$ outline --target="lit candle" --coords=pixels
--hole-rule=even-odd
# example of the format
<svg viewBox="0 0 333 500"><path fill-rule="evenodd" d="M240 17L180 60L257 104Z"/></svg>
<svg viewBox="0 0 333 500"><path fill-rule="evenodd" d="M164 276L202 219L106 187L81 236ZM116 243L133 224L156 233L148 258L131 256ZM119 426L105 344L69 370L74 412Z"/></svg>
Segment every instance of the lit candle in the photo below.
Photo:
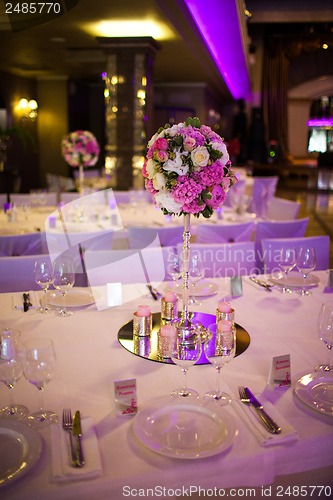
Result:
<svg viewBox="0 0 333 500"><path fill-rule="evenodd" d="M170 291L166 293L164 298L165 302L174 302L178 299L177 298L176 294L171 291Z"/></svg>
<svg viewBox="0 0 333 500"><path fill-rule="evenodd" d="M150 307L146 305L139 305L137 308L136 315L139 317L146 317L150 316Z"/></svg>
<svg viewBox="0 0 333 500"><path fill-rule="evenodd" d="M218 310L219 312L230 313L232 311L232 307L231 307L230 303L227 302L223 300L218 302Z"/></svg>
<svg viewBox="0 0 333 500"><path fill-rule="evenodd" d="M160 331L160 335L163 337L171 337L176 335L176 327L170 324L166 324L166 325L161 326Z"/></svg>
<svg viewBox="0 0 333 500"><path fill-rule="evenodd" d="M218 331L223 332L230 332L232 329L232 322L227 320L220 320L217 325L218 329Z"/></svg>

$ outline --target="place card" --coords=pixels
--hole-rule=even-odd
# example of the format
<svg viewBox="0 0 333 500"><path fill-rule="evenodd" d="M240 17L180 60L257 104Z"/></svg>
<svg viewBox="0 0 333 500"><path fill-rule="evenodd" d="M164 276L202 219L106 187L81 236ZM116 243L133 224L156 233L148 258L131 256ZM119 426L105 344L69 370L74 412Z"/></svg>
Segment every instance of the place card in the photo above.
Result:
<svg viewBox="0 0 333 500"><path fill-rule="evenodd" d="M237 276L230 279L231 292L231 296L234 297L238 297L243 295L242 281L242 277L241 276Z"/></svg>
<svg viewBox="0 0 333 500"><path fill-rule="evenodd" d="M127 379L129 380L116 381L114 382L115 400L115 410L117 415L132 415L138 413L137 402L137 396L136 379Z"/></svg>
<svg viewBox="0 0 333 500"><path fill-rule="evenodd" d="M268 383L277 388L289 388L291 385L291 364L290 354L273 357L272 363L270 371Z"/></svg>

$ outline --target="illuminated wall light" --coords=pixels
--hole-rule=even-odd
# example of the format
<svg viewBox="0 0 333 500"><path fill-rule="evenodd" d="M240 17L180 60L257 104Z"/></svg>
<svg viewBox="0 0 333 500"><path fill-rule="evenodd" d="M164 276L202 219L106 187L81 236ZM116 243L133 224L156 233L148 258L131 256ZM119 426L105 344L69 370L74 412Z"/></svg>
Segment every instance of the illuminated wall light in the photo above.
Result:
<svg viewBox="0 0 333 500"><path fill-rule="evenodd" d="M105 88L104 91L104 96L106 99L110 97L110 94L108 88Z"/></svg>
<svg viewBox="0 0 333 500"><path fill-rule="evenodd" d="M142 77L142 78L141 82L143 87L147 86L147 78L146 77Z"/></svg>
<svg viewBox="0 0 333 500"><path fill-rule="evenodd" d="M328 50L328 44L324 43L322 44L322 48L326 50L327 48Z"/></svg>
<svg viewBox="0 0 333 500"><path fill-rule="evenodd" d="M18 104L18 108L21 115L21 119L24 120L31 119L29 120L33 121L37 118L38 112L38 104L36 100L32 99L29 100L25 98L21 98Z"/></svg>
<svg viewBox="0 0 333 500"><path fill-rule="evenodd" d="M114 75L113 75L110 80L111 84L113 85L117 85L118 83L118 76Z"/></svg>
<svg viewBox="0 0 333 500"><path fill-rule="evenodd" d="M146 94L145 90L141 89L140 88L137 92L137 95L138 99L143 100L145 100L146 96Z"/></svg>

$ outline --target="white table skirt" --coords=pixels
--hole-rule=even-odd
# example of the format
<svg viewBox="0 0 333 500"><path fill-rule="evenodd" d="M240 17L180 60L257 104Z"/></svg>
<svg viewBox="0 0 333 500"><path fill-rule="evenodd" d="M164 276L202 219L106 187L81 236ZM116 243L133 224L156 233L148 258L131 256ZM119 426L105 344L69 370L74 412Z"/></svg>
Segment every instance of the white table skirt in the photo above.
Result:
<svg viewBox="0 0 333 500"><path fill-rule="evenodd" d="M239 432L230 450L219 455L199 460L178 460L161 456L143 447L135 438L132 427L133 417L120 417L115 415L113 385L116 380L136 378L137 382L139 410L152 397L168 394L181 383L180 368L143 359L125 350L117 340L118 329L130 319L138 304L149 304L154 312L158 312L160 304L147 297L109 309L97 311L94 305L75 310L74 315L65 319L54 314L42 315L32 309L25 313L13 309L11 294L0 294L1 326L20 329L23 341L35 335L47 336L53 339L57 355L57 372L45 390L45 406L54 410L61 416L63 407L81 410L82 417L92 417L94 421L103 465L103 475L97 479L57 485L51 481L50 441L49 429L42 431L44 446L42 457L27 475L1 491L1 499L18 500L29 498L58 499L122 499L129 489L164 487L168 489L198 487L210 489L252 487L274 484L288 483L289 474L301 473L301 484L311 484L312 469L322 469L320 485L331 484L331 477L324 467L333 466L333 417L322 415L306 406L294 396L293 387L300 375L313 371L315 365L326 360L327 352L316 331L316 322L321 302L331 296L322 294L327 281L327 272L314 272L320 279L320 283L310 296L283 294L275 290L270 293L250 282L247 277L243 279L243 296L231 301L236 313L236 321L249 332L251 339L249 348L223 368L221 374L223 389L230 391L234 398L229 410L234 417ZM298 442L268 448L262 447L247 426L247 421L237 409L238 402L237 385L248 385L257 396L263 393L298 433ZM292 388L285 390L274 390L266 386L272 357L287 354L291 354ZM215 374L212 365L199 365L189 369L188 384L202 394L215 387ZM38 408L40 393L22 377L14 390L15 402L27 405L32 412ZM196 310L214 314L218 300L229 295L229 279L218 279L219 295L204 299ZM7 388L0 391L0 408L8 402Z"/></svg>

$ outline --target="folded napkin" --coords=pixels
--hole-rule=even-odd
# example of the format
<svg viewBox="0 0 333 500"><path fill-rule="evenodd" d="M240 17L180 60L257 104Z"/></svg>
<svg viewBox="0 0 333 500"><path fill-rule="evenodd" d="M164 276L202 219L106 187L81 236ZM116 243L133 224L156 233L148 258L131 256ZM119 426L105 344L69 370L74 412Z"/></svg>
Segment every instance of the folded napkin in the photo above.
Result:
<svg viewBox="0 0 333 500"><path fill-rule="evenodd" d="M272 434L265 428L260 418L257 414L255 409L251 405L247 405L238 401L236 401L235 409L241 416L244 422L244 419L250 430L262 446L267 447L277 445L281 445L293 442L298 439L298 434L294 428L278 411L269 401L260 400L262 403L266 412L277 422L281 429L281 434Z"/></svg>
<svg viewBox="0 0 333 500"><path fill-rule="evenodd" d="M13 309L21 310L23 311L24 309L23 292L19 292L17 293L13 293L12 295L12 299ZM29 294L30 300L32 306L29 306L29 310L32 309L36 308L40 306L40 299L38 293L39 292L31 291L24 292L28 294Z"/></svg>
<svg viewBox="0 0 333 500"><path fill-rule="evenodd" d="M70 462L70 450L69 437L68 433L62 429L61 424L53 424L51 427L51 448L52 470L53 480L56 482L62 482L76 480L92 479L102 475L102 468L98 442L94 427L92 418L86 418L81 421L82 429L82 435L81 439L83 452L85 461L85 466L78 468L72 466Z"/></svg>

